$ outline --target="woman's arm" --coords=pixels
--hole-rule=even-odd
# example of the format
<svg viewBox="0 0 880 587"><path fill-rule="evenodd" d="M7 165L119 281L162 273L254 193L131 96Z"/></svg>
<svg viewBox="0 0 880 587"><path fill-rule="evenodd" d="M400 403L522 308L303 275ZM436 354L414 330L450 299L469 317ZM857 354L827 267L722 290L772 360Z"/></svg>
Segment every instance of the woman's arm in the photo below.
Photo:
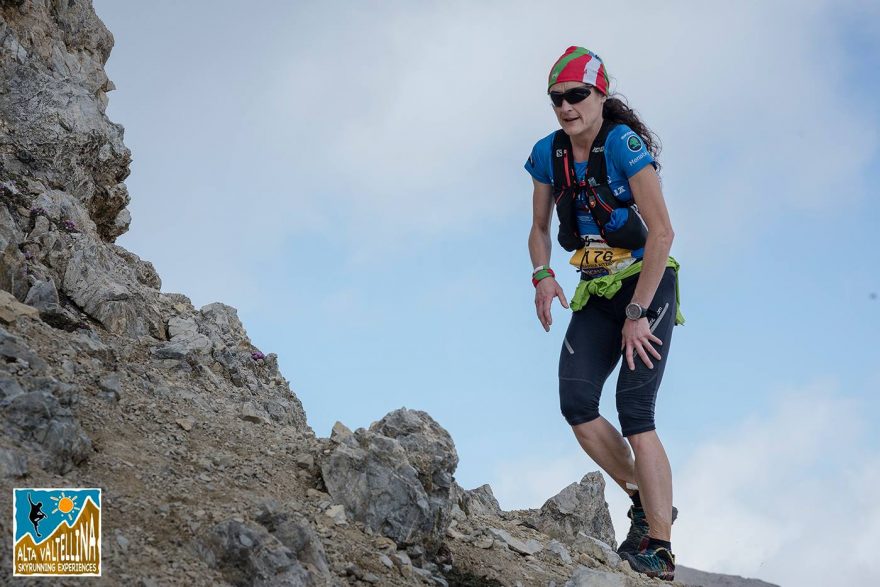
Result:
<svg viewBox="0 0 880 587"><path fill-rule="evenodd" d="M539 182L533 178L534 189L533 194L533 221L528 240L528 246L533 268L542 265L549 265L552 246L550 235L550 223L553 205L552 189L550 185ZM563 307L568 308L568 303L562 289L553 277L547 277L538 282L535 299L536 309L539 320L544 328L548 333L552 322L552 317L550 309L553 298L558 297Z"/></svg>
<svg viewBox="0 0 880 587"><path fill-rule="evenodd" d="M539 182L533 178L534 189L533 194L533 220L529 236L528 244L532 267L549 264L550 257L552 249L549 229L551 216L553 207L552 186Z"/></svg>
<svg viewBox="0 0 880 587"><path fill-rule="evenodd" d="M648 235L643 257L643 266L631 301L647 308L652 300L664 272L674 235L658 176L653 167L648 165L629 179L630 187L639 210L648 228Z"/></svg>
<svg viewBox="0 0 880 587"><path fill-rule="evenodd" d="M674 235L657 173L652 166L646 166L628 180L635 201L648 228L648 236L644 250L642 267L633 296L631 301L647 308L653 299L665 269ZM623 329L623 347L625 360L632 371L635 367L633 353L635 352L650 369L654 367L648 356L649 353L660 361L661 355L650 343L663 344L660 340L651 333L646 317L636 321L627 319Z"/></svg>

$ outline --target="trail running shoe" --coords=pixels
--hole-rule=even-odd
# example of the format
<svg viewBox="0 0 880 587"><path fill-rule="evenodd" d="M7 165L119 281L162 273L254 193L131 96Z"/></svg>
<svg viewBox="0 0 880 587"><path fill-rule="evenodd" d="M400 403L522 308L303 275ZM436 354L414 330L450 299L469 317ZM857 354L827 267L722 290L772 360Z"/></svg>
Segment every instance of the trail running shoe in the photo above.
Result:
<svg viewBox="0 0 880 587"><path fill-rule="evenodd" d="M644 509L631 506L627 514L631 521L631 526L626 538L617 549L617 553L622 556L626 553L636 554L646 548L649 541L649 528ZM676 521L678 510L674 506L672 512L672 522Z"/></svg>
<svg viewBox="0 0 880 587"><path fill-rule="evenodd" d="M629 562L632 569L647 576L671 581L674 579L675 567L675 557L668 549L661 547L648 550L647 549L635 554L629 553L623 553L622 558Z"/></svg>

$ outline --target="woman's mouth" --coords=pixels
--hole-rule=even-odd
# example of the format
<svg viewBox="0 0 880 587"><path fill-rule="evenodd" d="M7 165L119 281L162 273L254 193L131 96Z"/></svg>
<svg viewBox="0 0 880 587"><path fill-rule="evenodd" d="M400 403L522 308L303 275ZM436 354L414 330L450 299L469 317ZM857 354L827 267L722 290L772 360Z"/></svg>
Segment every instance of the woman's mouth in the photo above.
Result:
<svg viewBox="0 0 880 587"><path fill-rule="evenodd" d="M573 118L563 118L563 121L566 122L572 122L578 120L579 117L575 117Z"/></svg>

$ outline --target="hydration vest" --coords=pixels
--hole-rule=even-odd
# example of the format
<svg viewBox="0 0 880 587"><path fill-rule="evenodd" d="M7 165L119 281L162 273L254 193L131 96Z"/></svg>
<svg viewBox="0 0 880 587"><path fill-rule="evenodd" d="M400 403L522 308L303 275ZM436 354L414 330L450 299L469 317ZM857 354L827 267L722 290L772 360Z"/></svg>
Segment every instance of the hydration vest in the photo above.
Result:
<svg viewBox="0 0 880 587"><path fill-rule="evenodd" d="M614 195L608 183L605 143L608 133L618 124L605 120L591 147L584 180L578 180L575 168L573 151L570 137L561 129L556 132L552 142L554 197L557 214L560 222L558 240L565 250L572 251L582 248L585 244L579 232L577 218L577 197L584 191L588 208L600 231L601 236L609 246L635 250L643 247L647 237L647 227L639 214L634 201L623 202ZM613 210L628 207L626 221L613 230L606 230L606 226L611 222Z"/></svg>

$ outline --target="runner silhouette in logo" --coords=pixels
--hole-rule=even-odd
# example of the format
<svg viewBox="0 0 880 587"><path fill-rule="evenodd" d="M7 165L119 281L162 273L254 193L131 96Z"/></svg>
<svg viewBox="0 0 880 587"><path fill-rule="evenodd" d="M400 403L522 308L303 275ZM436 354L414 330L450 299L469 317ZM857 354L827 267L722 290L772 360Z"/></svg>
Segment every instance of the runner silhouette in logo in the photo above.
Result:
<svg viewBox="0 0 880 587"><path fill-rule="evenodd" d="M29 519L33 526L37 537L40 538L42 537L38 529L38 523L47 516L42 510L42 502L33 503L30 492L28 495L28 499L30 507Z"/></svg>

